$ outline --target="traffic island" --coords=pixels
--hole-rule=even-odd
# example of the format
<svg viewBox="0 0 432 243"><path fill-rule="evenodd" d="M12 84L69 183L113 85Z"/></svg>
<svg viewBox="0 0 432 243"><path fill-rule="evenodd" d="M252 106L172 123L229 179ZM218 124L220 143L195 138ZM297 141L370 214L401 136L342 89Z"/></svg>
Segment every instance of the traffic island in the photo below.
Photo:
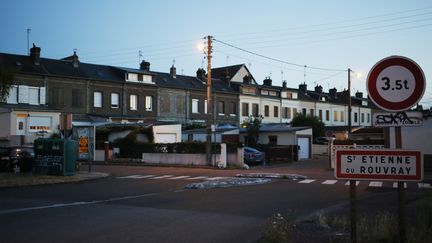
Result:
<svg viewBox="0 0 432 243"><path fill-rule="evenodd" d="M289 174L271 173L243 173L241 174L237 174L236 177L247 178L263 178L282 179L301 180L307 179L307 176L300 175L296 174Z"/></svg>

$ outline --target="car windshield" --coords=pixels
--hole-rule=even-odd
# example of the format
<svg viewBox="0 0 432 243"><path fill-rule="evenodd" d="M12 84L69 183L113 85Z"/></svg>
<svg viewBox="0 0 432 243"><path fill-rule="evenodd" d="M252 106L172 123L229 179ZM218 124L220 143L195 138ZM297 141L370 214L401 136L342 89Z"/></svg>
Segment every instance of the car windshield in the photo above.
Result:
<svg viewBox="0 0 432 243"><path fill-rule="evenodd" d="M261 152L253 148L249 147L244 147L245 152L254 153L258 153Z"/></svg>

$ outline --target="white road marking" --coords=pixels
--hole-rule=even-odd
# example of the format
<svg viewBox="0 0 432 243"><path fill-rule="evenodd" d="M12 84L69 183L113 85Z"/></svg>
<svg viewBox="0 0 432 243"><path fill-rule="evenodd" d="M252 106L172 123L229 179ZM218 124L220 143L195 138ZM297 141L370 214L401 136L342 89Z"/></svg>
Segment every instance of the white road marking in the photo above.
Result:
<svg viewBox="0 0 432 243"><path fill-rule="evenodd" d="M374 181L370 182L369 187L382 187L383 182L379 182Z"/></svg>
<svg viewBox="0 0 432 243"><path fill-rule="evenodd" d="M350 181L347 181L345 184L345 186L349 186L350 185ZM360 181L356 181L355 185L356 184L357 187L359 185Z"/></svg>
<svg viewBox="0 0 432 243"><path fill-rule="evenodd" d="M311 183L317 180L310 179L306 179L298 182L299 183L306 184Z"/></svg>
<svg viewBox="0 0 432 243"><path fill-rule="evenodd" d="M218 180L226 178L227 177L212 177L205 179L206 180Z"/></svg>
<svg viewBox="0 0 432 243"><path fill-rule="evenodd" d="M432 187L430 183L418 183L418 187L421 188L431 189Z"/></svg>
<svg viewBox="0 0 432 243"><path fill-rule="evenodd" d="M206 176L197 176L199 177L195 177L187 178L187 180L192 180L205 179L209 177Z"/></svg>
<svg viewBox="0 0 432 243"><path fill-rule="evenodd" d="M393 183L393 188L398 188L398 183L396 182ZM407 188L407 183L404 183L404 188Z"/></svg>
<svg viewBox="0 0 432 243"><path fill-rule="evenodd" d="M179 176L175 177L168 178L168 179L172 180L179 179L183 179L191 177L189 176Z"/></svg>
<svg viewBox="0 0 432 243"><path fill-rule="evenodd" d="M173 175L161 175L163 176L159 176L150 178L151 179L163 179L171 177L173 177Z"/></svg>
<svg viewBox="0 0 432 243"><path fill-rule="evenodd" d="M327 180L321 183L327 185L332 185L338 182L338 180Z"/></svg>
<svg viewBox="0 0 432 243"><path fill-rule="evenodd" d="M129 176L117 177L117 179L141 179L153 177L156 175L133 175Z"/></svg>

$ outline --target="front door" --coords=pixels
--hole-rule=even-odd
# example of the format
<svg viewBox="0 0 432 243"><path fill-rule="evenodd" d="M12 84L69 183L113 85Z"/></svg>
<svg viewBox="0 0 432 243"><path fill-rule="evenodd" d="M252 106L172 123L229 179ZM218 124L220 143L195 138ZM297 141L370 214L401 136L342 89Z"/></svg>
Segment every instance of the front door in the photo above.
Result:
<svg viewBox="0 0 432 243"><path fill-rule="evenodd" d="M17 135L25 135L26 129L26 118L24 117L17 117L16 136Z"/></svg>
<svg viewBox="0 0 432 243"><path fill-rule="evenodd" d="M298 137L299 155L299 160L302 159L309 159L309 150L310 146L309 139L308 137Z"/></svg>

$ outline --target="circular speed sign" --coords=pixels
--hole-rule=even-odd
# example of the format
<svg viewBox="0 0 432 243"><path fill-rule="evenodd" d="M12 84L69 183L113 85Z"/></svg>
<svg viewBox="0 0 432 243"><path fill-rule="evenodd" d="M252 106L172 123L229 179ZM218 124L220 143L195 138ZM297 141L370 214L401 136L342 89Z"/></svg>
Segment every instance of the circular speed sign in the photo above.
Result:
<svg viewBox="0 0 432 243"><path fill-rule="evenodd" d="M424 73L423 72L417 63L408 58L400 56L391 56L381 60L373 66L367 77L367 90L370 98L376 105L384 110L396 112L407 110L419 102L423 95L426 86Z"/></svg>

